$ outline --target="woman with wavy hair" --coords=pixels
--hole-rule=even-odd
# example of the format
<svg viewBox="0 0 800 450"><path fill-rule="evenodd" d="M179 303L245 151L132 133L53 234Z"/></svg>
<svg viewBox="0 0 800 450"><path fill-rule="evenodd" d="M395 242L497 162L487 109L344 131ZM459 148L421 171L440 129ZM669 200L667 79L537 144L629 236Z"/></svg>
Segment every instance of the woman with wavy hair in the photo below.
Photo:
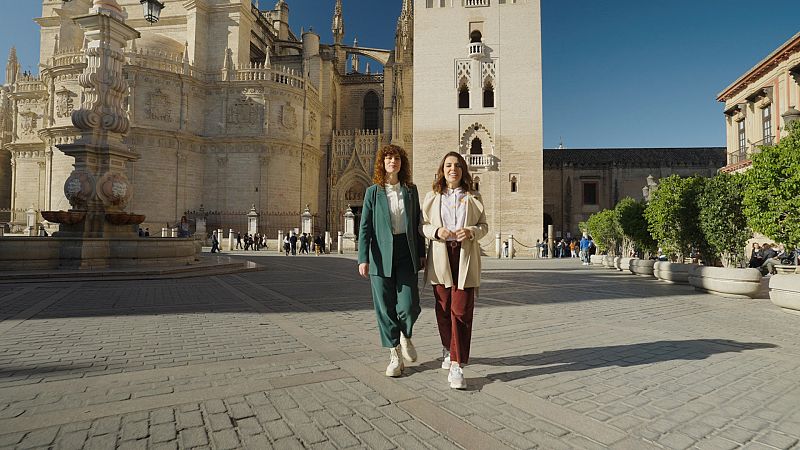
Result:
<svg viewBox="0 0 800 450"><path fill-rule="evenodd" d="M466 382L462 370L469 357L475 296L475 290L480 286L481 260L479 240L487 234L488 226L480 194L472 190L473 182L464 158L458 152L449 152L441 160L432 189L426 196L422 204L423 223L422 232L430 241L425 278L425 282L433 284L436 318L442 345L442 369L449 369L448 380L451 388L466 389Z"/></svg>
<svg viewBox="0 0 800 450"><path fill-rule="evenodd" d="M386 370L386 376L396 377L401 375L404 368L404 359L412 363L418 356L411 340L414 324L420 312L418 281L417 273L425 265L424 238L419 234L420 216L418 189L410 182L410 166L406 152L400 146L386 145L376 154L373 183L365 192L359 235L358 271L361 276L370 279L373 300L382 346L390 349L390 361Z"/></svg>

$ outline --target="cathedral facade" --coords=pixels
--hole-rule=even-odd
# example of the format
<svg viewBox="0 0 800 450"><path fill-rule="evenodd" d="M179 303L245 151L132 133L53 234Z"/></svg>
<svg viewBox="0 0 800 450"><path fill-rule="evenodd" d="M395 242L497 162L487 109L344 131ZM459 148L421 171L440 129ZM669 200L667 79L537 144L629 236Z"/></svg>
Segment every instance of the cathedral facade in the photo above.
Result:
<svg viewBox="0 0 800 450"><path fill-rule="evenodd" d="M244 230L251 206L260 214L259 230L274 239L277 230L299 228L301 212L314 214L314 231L341 231L348 208L358 215L365 190L371 183L376 150L389 143L405 147L413 162L414 179L424 193L429 187L439 159L447 150L458 150L467 156L488 206L494 232L516 232L518 236L541 229L541 127L541 81L538 1L438 0L402 0L392 50L345 44L345 11L341 0L332 3L332 43L324 43L313 29L296 34L289 26L290 4L279 0L271 10L261 10L249 0L198 0L169 2L158 22L150 25L141 17L139 0L116 0L128 15L126 23L142 34L125 49L124 74L128 87L124 104L132 124L125 143L140 157L126 173L135 190L127 210L148 216L144 225L156 229L175 222L188 211L207 215L209 227ZM35 19L41 34L40 75L21 73L13 48L9 56L5 83L0 90L0 215L0 220L19 230L25 225L25 210L68 210L63 187L73 164L56 146L73 142L77 134L70 117L83 101L78 78L86 66L84 33L71 18L88 14L93 0L42 0L42 17ZM446 83L452 109L440 110L434 93ZM500 40L500 26L518 31L515 42ZM456 103L466 89L472 89L466 110ZM441 34L447 29L464 31L458 40ZM486 106L486 86L492 86L492 106ZM425 24L422 30L415 25L415 11ZM414 59L421 61L424 73L415 72ZM429 58L437 48L444 59ZM445 4L457 15L439 11ZM433 21L450 20L438 29ZM518 89L501 90L503 82Z"/></svg>

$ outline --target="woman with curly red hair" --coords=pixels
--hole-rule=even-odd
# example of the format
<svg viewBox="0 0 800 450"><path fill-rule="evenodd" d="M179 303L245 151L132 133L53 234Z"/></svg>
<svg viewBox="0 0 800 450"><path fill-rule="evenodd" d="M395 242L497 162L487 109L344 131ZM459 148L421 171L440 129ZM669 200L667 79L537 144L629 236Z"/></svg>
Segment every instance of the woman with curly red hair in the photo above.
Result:
<svg viewBox="0 0 800 450"><path fill-rule="evenodd" d="M382 346L390 349L390 361L386 370L386 376L396 377L401 375L404 368L404 360L412 362L418 358L411 339L414 324L421 311L419 300L418 280L417 273L425 265L424 238L419 234L420 208L417 187L410 182L410 165L405 151L397 145L386 145L376 154L373 183L365 192L359 235L358 270L361 276L370 279L373 299Z"/></svg>

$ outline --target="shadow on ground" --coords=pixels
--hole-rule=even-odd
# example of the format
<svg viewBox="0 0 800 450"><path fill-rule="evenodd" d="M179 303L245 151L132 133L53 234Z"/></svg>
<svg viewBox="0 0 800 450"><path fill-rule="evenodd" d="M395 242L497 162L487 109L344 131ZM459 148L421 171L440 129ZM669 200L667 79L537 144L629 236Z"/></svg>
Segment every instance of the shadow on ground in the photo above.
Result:
<svg viewBox="0 0 800 450"><path fill-rule="evenodd" d="M508 366L538 366L526 369L486 374L487 382L500 381L505 382L545 375L614 366L625 367L644 365L677 360L702 360L716 354L773 348L778 346L770 343L745 343L724 339L700 339L698 340L668 341L658 341L624 345L567 349L532 354L493 358L472 358L469 365Z"/></svg>

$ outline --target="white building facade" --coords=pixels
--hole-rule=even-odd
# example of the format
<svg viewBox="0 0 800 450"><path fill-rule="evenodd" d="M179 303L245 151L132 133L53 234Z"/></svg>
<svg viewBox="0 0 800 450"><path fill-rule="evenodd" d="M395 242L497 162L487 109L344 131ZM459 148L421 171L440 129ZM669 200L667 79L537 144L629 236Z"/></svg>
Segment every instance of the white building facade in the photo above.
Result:
<svg viewBox="0 0 800 450"><path fill-rule="evenodd" d="M494 253L494 236L512 234L520 244L531 246L542 237L543 225L541 32L540 23L540 5L538 0L415 0L413 146L413 165L415 182L425 190L430 186L441 158L447 151L457 151L464 155L485 204L490 233L481 243L485 253Z"/></svg>

